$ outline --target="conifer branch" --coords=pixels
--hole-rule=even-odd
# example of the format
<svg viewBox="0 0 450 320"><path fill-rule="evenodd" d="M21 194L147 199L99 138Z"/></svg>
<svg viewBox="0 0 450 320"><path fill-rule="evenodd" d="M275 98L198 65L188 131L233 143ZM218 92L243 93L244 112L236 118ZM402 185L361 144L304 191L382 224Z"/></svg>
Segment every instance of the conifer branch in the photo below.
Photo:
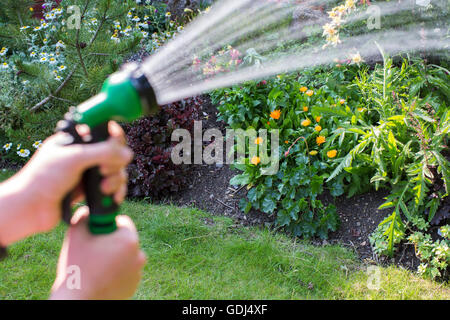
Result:
<svg viewBox="0 0 450 320"><path fill-rule="evenodd" d="M71 78L75 72L77 65L75 65L73 70L71 72L56 90L55 90L53 94L51 94L41 101L32 107L32 108L29 110L33 112L39 109L47 103L54 98L56 98L56 96L65 86Z"/></svg>
<svg viewBox="0 0 450 320"><path fill-rule="evenodd" d="M88 73L85 65L84 60L81 53L81 45L79 41L80 32L82 27L81 28L82 23L81 25L80 23L80 28L77 29L76 38L76 48L78 56L80 60L80 63L86 76L87 78L89 74ZM87 0L81 16L81 20L85 19L85 15L90 3L90 0Z"/></svg>

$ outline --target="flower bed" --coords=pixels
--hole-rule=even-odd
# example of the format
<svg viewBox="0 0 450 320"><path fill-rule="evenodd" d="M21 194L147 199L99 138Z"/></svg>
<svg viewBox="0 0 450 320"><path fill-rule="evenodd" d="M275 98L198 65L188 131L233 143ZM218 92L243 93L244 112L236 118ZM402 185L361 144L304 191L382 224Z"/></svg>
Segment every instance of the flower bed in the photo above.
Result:
<svg viewBox="0 0 450 320"><path fill-rule="evenodd" d="M427 65L422 61L404 61L396 67L387 57L383 66L378 64L372 72L364 66L349 65L342 61L331 67L308 70L301 74L280 75L276 78L217 91L213 95L214 101L219 104L220 116L231 128L280 129L280 171L275 175L264 175L264 166L255 158L246 158L245 163L234 166L243 172L234 178L230 183L246 185L249 190L247 200L240 204L245 213L253 207L267 214L276 214L278 226L283 227L296 236L319 236L324 238L339 225L333 205L326 208L317 198L325 189L334 197L346 193L349 197L373 189L387 188L392 191L381 208L392 208L391 214L381 223L370 239L376 254L394 255L396 244L406 240L417 247L416 253L423 263L418 271L433 277L447 276L450 259L447 218L442 218L437 225L435 217L439 209L447 200L449 184L448 147L449 114L448 107L449 73L445 68ZM261 144L259 138L249 144ZM439 236L432 230L439 230Z"/></svg>

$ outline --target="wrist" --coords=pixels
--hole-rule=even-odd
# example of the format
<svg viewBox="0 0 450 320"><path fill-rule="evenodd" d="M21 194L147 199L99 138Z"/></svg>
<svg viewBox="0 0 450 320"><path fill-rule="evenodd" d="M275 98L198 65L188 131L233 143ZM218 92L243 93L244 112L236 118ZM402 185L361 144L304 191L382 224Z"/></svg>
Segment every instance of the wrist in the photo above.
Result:
<svg viewBox="0 0 450 320"><path fill-rule="evenodd" d="M28 201L24 201L24 197L28 196L26 179L19 175L17 175L12 178L0 184L0 194L2 195L0 199L0 243L2 246L6 246L25 237L35 233L38 231L37 220L33 212L34 205Z"/></svg>

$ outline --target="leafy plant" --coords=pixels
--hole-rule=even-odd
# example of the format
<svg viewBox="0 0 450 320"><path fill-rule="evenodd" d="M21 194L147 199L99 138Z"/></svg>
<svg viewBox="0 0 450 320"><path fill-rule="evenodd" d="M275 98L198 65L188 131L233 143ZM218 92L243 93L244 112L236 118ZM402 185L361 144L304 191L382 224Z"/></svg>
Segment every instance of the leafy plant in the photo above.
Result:
<svg viewBox="0 0 450 320"><path fill-rule="evenodd" d="M145 118L138 120L133 123L124 126L129 144L135 154L134 161L128 166L129 180L129 195L133 197L138 197L142 198L147 197L157 198L170 195L181 190L186 181L186 173L189 168L185 165L175 165L171 159L171 155L172 147L177 143L171 141L172 132L177 129L185 129L192 132L194 121L199 118L199 111L203 101L201 97L195 97L186 100L163 106L159 115Z"/></svg>

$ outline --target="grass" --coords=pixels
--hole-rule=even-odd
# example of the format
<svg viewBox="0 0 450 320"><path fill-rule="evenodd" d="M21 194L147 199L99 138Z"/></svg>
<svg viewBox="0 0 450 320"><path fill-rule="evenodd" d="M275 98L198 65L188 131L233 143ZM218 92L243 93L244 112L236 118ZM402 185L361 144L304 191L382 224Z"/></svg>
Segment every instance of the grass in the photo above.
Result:
<svg viewBox="0 0 450 320"><path fill-rule="evenodd" d="M275 233L264 229L237 227L230 218L214 217L207 213L194 209L152 205L142 202L126 202L122 208L122 212L132 217L136 224L140 235L142 247L149 257L141 284L134 298L139 299L450 299L450 286L419 278L410 272L396 267L380 268L380 290L372 290L367 287L368 277L365 266L358 261L354 253L340 246L330 246L318 247L310 245L305 241L296 241L280 233ZM50 233L37 235L10 246L10 256L0 264L0 299L46 299L55 275L57 259L66 227L61 225ZM4 179L9 174L0 173Z"/></svg>

